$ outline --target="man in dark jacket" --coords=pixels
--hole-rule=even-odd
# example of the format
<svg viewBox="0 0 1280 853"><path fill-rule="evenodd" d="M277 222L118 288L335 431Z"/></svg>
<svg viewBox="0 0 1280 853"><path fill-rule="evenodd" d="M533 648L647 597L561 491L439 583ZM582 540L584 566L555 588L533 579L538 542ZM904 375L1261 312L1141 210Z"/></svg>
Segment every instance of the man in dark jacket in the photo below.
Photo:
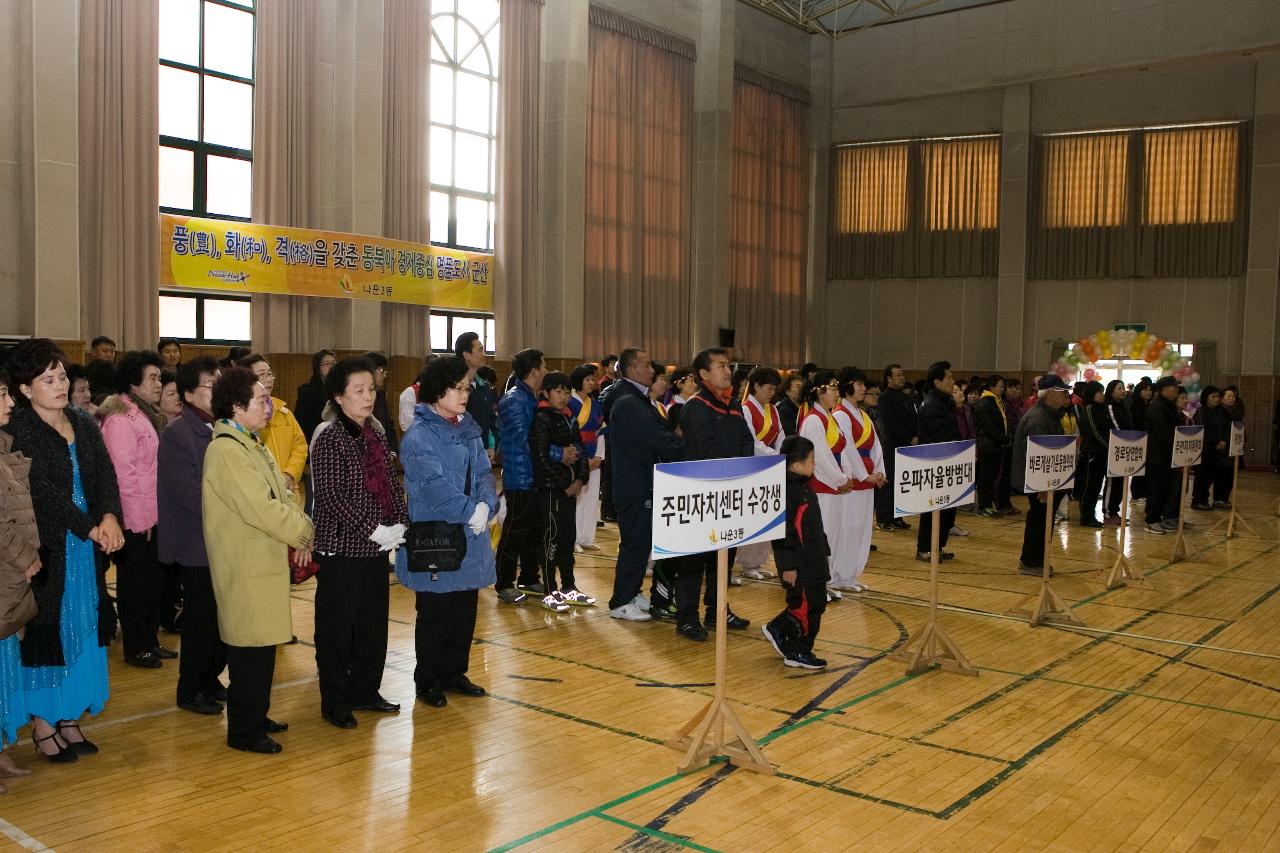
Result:
<svg viewBox="0 0 1280 853"><path fill-rule="evenodd" d="M754 456L754 436L743 415L740 402L732 394L732 378L727 349L707 348L698 353L692 365L698 384L698 391L686 404L681 415L681 426L685 443L685 459L698 460L749 457ZM690 639L705 639L705 632L700 630L697 618L697 599L704 577L706 582L703 600L706 610L704 625L715 630L717 556L714 551L681 560L684 565L676 571L677 632ZM737 616L730 609L727 620L728 628L741 629L748 627L749 621ZM731 571L735 549L730 549L728 557Z"/></svg>
<svg viewBox="0 0 1280 853"><path fill-rule="evenodd" d="M1147 532L1161 534L1176 530L1180 511L1180 490L1175 485L1175 475L1171 467L1176 428L1182 421L1175 403L1179 386L1178 379L1166 375L1154 383L1154 395L1143 412L1143 422L1148 435L1146 476L1147 490L1145 519Z"/></svg>
<svg viewBox="0 0 1280 853"><path fill-rule="evenodd" d="M1102 384L1096 381L1088 381L1081 390L1082 401L1078 425L1082 463L1077 467L1084 479L1084 485L1081 491L1081 526L1099 528L1103 526L1097 515L1097 505L1101 495L1107 464L1107 453L1110 437L1110 415L1107 408Z"/></svg>
<svg viewBox="0 0 1280 853"><path fill-rule="evenodd" d="M1024 492L1028 435L1063 435L1062 410L1071 404L1070 389L1060 377L1047 373L1040 381L1037 393L1037 402L1019 421L1014 440L1011 479L1013 490L1017 493ZM1023 543L1019 568L1021 574L1042 576L1046 507L1038 493L1028 493L1029 507L1025 517ZM1053 497L1055 512L1065 492L1055 491Z"/></svg>
<svg viewBox="0 0 1280 853"><path fill-rule="evenodd" d="M989 517L1000 517L997 501L997 487L1003 472L1003 460L1010 443L1010 433L1004 399L1005 384L1002 376L993 375L983 389L974 409L974 419L976 438L977 478L977 509L979 514Z"/></svg>
<svg viewBox="0 0 1280 853"><path fill-rule="evenodd" d="M200 356L183 364L177 372L177 387L184 403L181 415L160 434L157 460L158 552L161 563L178 565L183 587L182 643L176 701L179 708L198 714L213 715L222 712L227 690L218 679L226 664L226 645L220 640L216 602L211 580L202 522L202 474L205 453L213 436L212 388L220 372L215 359Z"/></svg>
<svg viewBox="0 0 1280 853"><path fill-rule="evenodd" d="M887 482L894 482L895 449L917 444L917 419L915 403L905 394L906 381L902 366L890 363L883 371L884 387L878 402L880 418L885 430L880 434ZM877 522L880 530L909 529L910 525L903 519L893 517L892 500L881 504L877 509Z"/></svg>
<svg viewBox="0 0 1280 853"><path fill-rule="evenodd" d="M916 437L919 445L961 440L952 393L955 385L950 363L944 360L930 365L926 378L928 388L920 408ZM932 513L921 514L917 542L917 559L926 562L930 562ZM939 548L941 561L954 559L954 554L945 550L950 532L955 523L956 510L951 508L940 511ZM883 414L884 398L882 394L881 405Z"/></svg>
<svg viewBox="0 0 1280 853"><path fill-rule="evenodd" d="M511 604L521 604L527 597L522 589L536 592L540 597L546 594L541 581L542 531L534 487L532 461L529 446L529 432L543 378L546 372L543 354L540 350L529 348L516 353L512 362L513 374L518 380L503 396L499 404L499 440L503 463L503 489L507 510L496 554L496 590L500 601ZM573 463L576 452L571 448L566 451L566 460ZM516 588L517 564L519 569L519 588Z"/></svg>
<svg viewBox="0 0 1280 853"><path fill-rule="evenodd" d="M654 463L681 460L685 441L666 427L648 395L654 372L647 352L637 347L623 350L618 362L618 378L600 398L609 427L607 446L620 538L613 593L609 603L611 617L634 621L649 621L648 602L640 592L652 543L652 512L653 470Z"/></svg>

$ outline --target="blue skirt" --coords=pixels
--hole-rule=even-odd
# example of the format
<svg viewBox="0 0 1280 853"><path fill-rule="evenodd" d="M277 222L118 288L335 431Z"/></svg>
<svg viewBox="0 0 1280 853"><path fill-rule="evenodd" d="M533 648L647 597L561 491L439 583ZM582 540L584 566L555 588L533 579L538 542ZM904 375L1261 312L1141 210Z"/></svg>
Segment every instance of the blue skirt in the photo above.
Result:
<svg viewBox="0 0 1280 853"><path fill-rule="evenodd" d="M28 722L24 693L21 684L22 679L21 658L18 637L14 635L0 641L0 749L6 744L17 742L17 730Z"/></svg>

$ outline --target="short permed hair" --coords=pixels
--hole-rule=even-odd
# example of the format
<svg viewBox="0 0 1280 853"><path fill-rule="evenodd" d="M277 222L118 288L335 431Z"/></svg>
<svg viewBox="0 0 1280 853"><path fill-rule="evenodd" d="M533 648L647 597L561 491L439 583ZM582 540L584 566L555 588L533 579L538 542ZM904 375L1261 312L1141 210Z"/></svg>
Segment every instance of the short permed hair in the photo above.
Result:
<svg viewBox="0 0 1280 853"><path fill-rule="evenodd" d="M177 389L184 402L186 393L194 393L200 384L200 377L206 373L217 378L219 371L219 366L214 358L207 356L202 356L183 363L177 371Z"/></svg>
<svg viewBox="0 0 1280 853"><path fill-rule="evenodd" d="M339 359L330 370L324 381L326 395L328 399L334 400L345 393L351 376L360 373L367 373L372 377L376 368L373 362L363 356L351 356Z"/></svg>
<svg viewBox="0 0 1280 853"><path fill-rule="evenodd" d="M596 365L585 363L574 368L569 375L570 386L575 391L581 391L586 379L595 375L597 371Z"/></svg>
<svg viewBox="0 0 1280 853"><path fill-rule="evenodd" d="M417 379L419 402L430 404L437 402L447 392L448 388L454 386L466 377L468 369L464 360L454 355L445 355L426 366Z"/></svg>
<svg viewBox="0 0 1280 853"><path fill-rule="evenodd" d="M30 406L30 401L22 393L13 393L20 385L31 385L37 378L50 369L61 367L65 370L69 362L66 356L50 338L36 338L21 341L8 352L6 367L9 373L11 395L18 405Z"/></svg>
<svg viewBox="0 0 1280 853"><path fill-rule="evenodd" d="M224 371L213 387L211 411L215 418L231 420L234 416L234 408L247 409L255 395L254 386L258 384L258 380L251 370L241 367L231 367Z"/></svg>
<svg viewBox="0 0 1280 853"><path fill-rule="evenodd" d="M758 366L749 373L747 380L749 394L753 392L760 386L765 385L772 385L776 387L782 385L782 380L779 372L775 368L764 366Z"/></svg>
<svg viewBox="0 0 1280 853"><path fill-rule="evenodd" d="M117 365L114 378L116 389L119 393L128 393L131 387L136 387L141 385L147 367L154 367L161 372L165 368L158 354L153 351L131 351L125 353Z"/></svg>

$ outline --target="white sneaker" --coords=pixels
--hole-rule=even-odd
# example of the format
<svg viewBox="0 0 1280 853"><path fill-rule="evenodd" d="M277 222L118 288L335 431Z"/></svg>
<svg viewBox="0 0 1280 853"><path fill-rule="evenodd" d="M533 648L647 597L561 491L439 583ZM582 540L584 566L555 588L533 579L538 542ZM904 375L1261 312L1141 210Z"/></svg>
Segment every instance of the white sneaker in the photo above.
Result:
<svg viewBox="0 0 1280 853"><path fill-rule="evenodd" d="M964 537L969 536L969 531L966 529L957 526L953 526L950 530L950 535Z"/></svg>
<svg viewBox="0 0 1280 853"><path fill-rule="evenodd" d="M569 590L561 593L563 599L566 604L581 606L593 606L597 603L595 598L577 590Z"/></svg>
<svg viewBox="0 0 1280 853"><path fill-rule="evenodd" d="M600 546L594 543L584 543L579 546L585 551L589 551L593 552L601 550Z"/></svg>
<svg viewBox="0 0 1280 853"><path fill-rule="evenodd" d="M754 580L767 580L773 577L771 573L761 568L755 567L742 569L742 577Z"/></svg>
<svg viewBox="0 0 1280 853"><path fill-rule="evenodd" d="M542 598L541 602L543 607L548 610L559 613L568 611L569 607L561 593L557 591L549 594Z"/></svg>
<svg viewBox="0 0 1280 853"><path fill-rule="evenodd" d="M614 618L632 621L649 621L653 618L649 613L639 607L635 600L633 600L625 605L609 610L609 615Z"/></svg>
<svg viewBox="0 0 1280 853"><path fill-rule="evenodd" d="M641 610L646 613L650 612L651 606L649 599L642 593L638 593L632 602L634 604Z"/></svg>
<svg viewBox="0 0 1280 853"><path fill-rule="evenodd" d="M742 585L742 577L730 571L728 581L728 585L731 586L738 587Z"/></svg>
<svg viewBox="0 0 1280 853"><path fill-rule="evenodd" d="M581 545L575 544L573 550L575 554L579 554L583 553L583 548Z"/></svg>
<svg viewBox="0 0 1280 853"><path fill-rule="evenodd" d="M826 592L828 602L841 600L842 596L841 591L836 587L828 585Z"/></svg>

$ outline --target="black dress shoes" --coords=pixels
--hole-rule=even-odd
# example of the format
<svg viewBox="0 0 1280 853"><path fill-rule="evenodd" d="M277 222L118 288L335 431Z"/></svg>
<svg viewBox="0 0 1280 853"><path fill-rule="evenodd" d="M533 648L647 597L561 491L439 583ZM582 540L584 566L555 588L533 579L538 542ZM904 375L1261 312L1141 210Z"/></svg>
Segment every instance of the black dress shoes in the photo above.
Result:
<svg viewBox="0 0 1280 853"><path fill-rule="evenodd" d="M128 665L140 668L153 669L161 668L163 664L160 658L153 651L144 651L134 655L124 655L124 662Z"/></svg>
<svg viewBox="0 0 1280 853"><path fill-rule="evenodd" d="M228 736L227 741L228 746L234 749L261 754L279 754L284 749L281 745L265 733L260 733L247 737L238 737Z"/></svg>
<svg viewBox="0 0 1280 853"><path fill-rule="evenodd" d="M324 710L322 714L323 719L332 725L341 729L350 729L356 727L358 722L351 712L347 711L338 711Z"/></svg>
<svg viewBox="0 0 1280 853"><path fill-rule="evenodd" d="M707 640L708 636L707 632L702 626L695 623L680 625L675 632L680 636L687 639L700 642Z"/></svg>
<svg viewBox="0 0 1280 853"><path fill-rule="evenodd" d="M173 660L178 658L178 653L161 645L153 649L152 652L155 656L161 660Z"/></svg>
<svg viewBox="0 0 1280 853"><path fill-rule="evenodd" d="M216 715L222 713L224 706L203 693L197 693L192 700L180 701L176 704L180 709L202 715Z"/></svg>
<svg viewBox="0 0 1280 853"><path fill-rule="evenodd" d="M421 701L430 706L438 708L445 707L448 703L447 698L444 693L443 688L438 685L434 685L430 687L417 690L417 698Z"/></svg>
<svg viewBox="0 0 1280 853"><path fill-rule="evenodd" d="M215 680L202 691L207 697L217 702L225 703L227 700L227 688L219 682Z"/></svg>
<svg viewBox="0 0 1280 853"><path fill-rule="evenodd" d="M470 697L482 697L487 695L487 691L483 688L473 683L464 675L459 675L444 686L446 690Z"/></svg>
<svg viewBox="0 0 1280 853"><path fill-rule="evenodd" d="M269 734L274 734L283 732L289 730L289 725L287 722L277 721L267 718L262 729Z"/></svg>
<svg viewBox="0 0 1280 853"><path fill-rule="evenodd" d="M374 698L367 702L360 703L353 705L352 710L357 711L365 711L383 713L397 713L400 709L400 705L396 703L391 703L381 696L375 694Z"/></svg>

